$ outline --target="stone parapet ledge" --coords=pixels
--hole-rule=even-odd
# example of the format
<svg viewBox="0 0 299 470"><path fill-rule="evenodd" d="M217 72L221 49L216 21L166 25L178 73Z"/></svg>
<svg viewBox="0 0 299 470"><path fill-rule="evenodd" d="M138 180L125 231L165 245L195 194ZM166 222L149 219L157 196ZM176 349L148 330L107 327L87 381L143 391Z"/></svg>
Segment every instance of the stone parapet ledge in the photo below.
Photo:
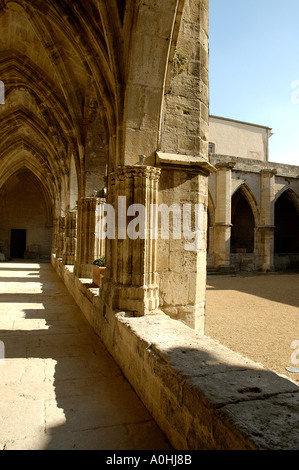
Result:
<svg viewBox="0 0 299 470"><path fill-rule="evenodd" d="M214 154L210 156L210 161L211 165L215 166L223 164L234 164L234 171L242 171L250 173L269 174L274 174L278 176L283 176L297 179L299 175L299 166L292 165L274 162L265 162L244 157L244 158L226 155Z"/></svg>
<svg viewBox="0 0 299 470"><path fill-rule="evenodd" d="M100 291L91 293L66 266L57 270L82 311L122 370L124 374L175 449L180 450L294 450L298 447L299 437L298 423L299 419L299 388L295 383L232 351L210 338L200 334L178 321L172 319L160 311L144 317L133 317L127 312L116 313L108 310L102 303Z"/></svg>
<svg viewBox="0 0 299 470"><path fill-rule="evenodd" d="M121 357L120 350L117 358L123 360L121 365L127 372L128 378L161 428L177 450L225 450L274 449L288 450L297 448L299 433L297 425L299 417L299 389L296 384L276 374L230 350L217 342L161 314L140 318L128 318L120 313L117 317L119 335L123 345L128 345L128 352ZM121 347L116 343L115 348Z"/></svg>

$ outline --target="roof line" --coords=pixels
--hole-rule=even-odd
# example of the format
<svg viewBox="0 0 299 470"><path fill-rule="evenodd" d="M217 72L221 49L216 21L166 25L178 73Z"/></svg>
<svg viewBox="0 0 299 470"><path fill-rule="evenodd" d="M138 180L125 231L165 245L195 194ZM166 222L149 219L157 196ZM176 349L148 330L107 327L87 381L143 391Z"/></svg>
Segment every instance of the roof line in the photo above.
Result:
<svg viewBox="0 0 299 470"><path fill-rule="evenodd" d="M247 122L233 119L229 118L220 117L220 116L211 115L208 117L212 118L219 119L227 121L239 123L244 124L255 127L257 127L270 130L271 132L272 130L273 129L267 126L264 126Z"/></svg>

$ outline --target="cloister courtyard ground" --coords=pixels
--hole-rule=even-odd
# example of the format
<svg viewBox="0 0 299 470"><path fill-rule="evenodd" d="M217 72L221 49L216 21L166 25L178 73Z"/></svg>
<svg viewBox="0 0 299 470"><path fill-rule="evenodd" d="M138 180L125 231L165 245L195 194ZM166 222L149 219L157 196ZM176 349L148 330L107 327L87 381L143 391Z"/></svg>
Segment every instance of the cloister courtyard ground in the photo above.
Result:
<svg viewBox="0 0 299 470"><path fill-rule="evenodd" d="M297 367L292 362L292 356L299 347L292 350L291 346L294 341L299 341L299 273L272 273L268 274L247 275L230 277L223 277L214 276L208 277L207 288L206 334L239 353L299 383L299 374L286 372L286 367Z"/></svg>

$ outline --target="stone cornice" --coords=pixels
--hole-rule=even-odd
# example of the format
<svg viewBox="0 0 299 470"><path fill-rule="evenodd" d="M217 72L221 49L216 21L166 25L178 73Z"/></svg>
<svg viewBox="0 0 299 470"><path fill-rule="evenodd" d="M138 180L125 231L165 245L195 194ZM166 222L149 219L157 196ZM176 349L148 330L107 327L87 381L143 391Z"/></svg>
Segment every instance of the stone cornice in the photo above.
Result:
<svg viewBox="0 0 299 470"><path fill-rule="evenodd" d="M167 168L167 167L172 169L177 168L196 171L208 175L216 171L215 167L207 160L201 156L197 156L185 155L169 153L160 152L156 152L156 163L162 168Z"/></svg>

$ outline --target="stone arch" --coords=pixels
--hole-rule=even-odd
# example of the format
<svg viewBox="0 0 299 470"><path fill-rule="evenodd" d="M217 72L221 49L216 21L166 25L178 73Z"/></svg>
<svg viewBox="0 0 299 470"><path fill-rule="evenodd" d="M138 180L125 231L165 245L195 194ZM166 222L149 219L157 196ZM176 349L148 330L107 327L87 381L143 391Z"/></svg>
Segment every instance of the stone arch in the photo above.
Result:
<svg viewBox="0 0 299 470"><path fill-rule="evenodd" d="M286 192L289 198L293 203L299 213L299 197L294 190L289 187L290 186L286 186L276 193L275 198L275 204L281 196Z"/></svg>
<svg viewBox="0 0 299 470"><path fill-rule="evenodd" d="M258 218L259 213L255 199L250 189L246 184L242 184L232 195L231 204L231 220L232 224L231 235L231 253L236 253L240 252L249 253L254 253L255 249L255 229L257 228L259 217Z"/></svg>
<svg viewBox="0 0 299 470"><path fill-rule="evenodd" d="M0 147L0 152L2 159L0 166L0 178L4 175L12 174L14 166L19 167L24 165L34 169L34 173L39 176L41 180L45 180L49 181L48 186L51 190L52 195L61 190L61 179L56 171L54 171L48 159L43 150L35 146L33 142L29 139L20 138L15 140L11 139L7 142L5 148Z"/></svg>
<svg viewBox="0 0 299 470"><path fill-rule="evenodd" d="M46 153L52 158L48 161L53 163L56 167L57 174L66 173L65 158L61 158L61 157L53 139L46 133L43 126L43 122L31 113L23 109L18 108L17 110L11 110L2 114L3 124L1 131L4 142L0 145L3 147L5 142L15 139L21 135L30 135L30 140L33 142L37 142L34 145L46 150Z"/></svg>
<svg viewBox="0 0 299 470"><path fill-rule="evenodd" d="M43 258L50 259L52 244L53 210L53 201L43 181L26 165L14 166L14 171L1 183L0 198L0 251L5 254L6 259L10 259L17 247L14 246L12 234L15 232L23 232L26 236L26 244L20 257L29 258Z"/></svg>
<svg viewBox="0 0 299 470"><path fill-rule="evenodd" d="M109 129L107 143L109 149L112 172L117 164L126 163L136 163L136 140L138 140L139 153L152 156L159 147L159 137L161 125L161 113L166 77L173 66L167 68L168 63L172 64L184 0L167 0L153 6L150 1L136 5L133 1L128 2L125 9L121 8L118 1L100 2L96 5L82 2L57 2L45 5L34 1L17 0L13 3L3 0L0 7L2 18L10 8L17 19L22 14L30 34L34 33L41 46L44 81L54 82L50 89L58 90L63 99L81 159L84 159L85 128L82 124L85 118L81 104L89 88L88 76L92 80L96 94L98 110L104 126ZM25 53L22 62L26 70L33 65L33 80L38 69L37 54L24 47ZM6 57L13 56L7 52ZM13 46L18 47L16 41Z"/></svg>
<svg viewBox="0 0 299 470"><path fill-rule="evenodd" d="M1 73L7 86L7 93L6 95L7 101L14 90L23 89L28 90L35 102L39 115L43 115L47 120L49 127L59 126L60 131L68 142L72 143L72 131L73 127L72 122L68 113L64 97L57 85L38 65L25 55L12 49L0 53L0 65ZM49 113L48 109L51 109L51 113Z"/></svg>
<svg viewBox="0 0 299 470"><path fill-rule="evenodd" d="M67 164L67 156L71 150L77 160L76 164L79 177L79 192L84 196L85 181L81 168L86 168L85 154L87 126L84 121L88 116L90 107L89 96L89 79L94 73L96 67L98 76L91 79L97 83L96 91L98 114L105 117L103 128L109 118L107 112L107 102L112 103L111 97L113 94L112 77L109 70L109 59L104 37L100 38L98 33L95 41L95 21L89 21L97 10L89 11L82 6L73 9L73 4L65 5L57 3L41 8L39 4L33 1L24 2L21 0L14 3L19 7L12 7L10 3L5 1L1 4L3 14L11 9L16 20L23 18L21 26L27 28L28 36L35 35L33 42L39 42L39 54L24 45L21 53L18 49L18 43L13 41L10 49L0 50L0 70L8 86L7 98L18 88L26 88L36 101L36 111L29 119L30 111L23 108L21 117L20 102L12 114L12 120L17 116L19 120L26 115L26 123L37 132L40 130L44 141L49 137L49 147L54 146L57 151L57 162L61 167L57 173L66 175L68 171ZM90 68L89 63L93 63L94 71ZM88 174L92 172L87 168ZM100 54L101 60L97 60ZM56 155L52 151L52 157Z"/></svg>
<svg viewBox="0 0 299 470"><path fill-rule="evenodd" d="M241 185L235 188L234 192L232 193L232 197L238 192L236 191L241 191L241 192L246 199L248 203L249 204L253 214L255 223L255 227L257 227L259 223L260 217L260 211L259 206L251 188L245 183L241 183Z"/></svg>
<svg viewBox="0 0 299 470"><path fill-rule="evenodd" d="M132 18L133 32L130 41L132 46L128 58L128 83L125 95L125 106L126 112L124 118L126 125L121 163L134 164L138 163L138 155L136 155L136 142L140 153L146 156L149 163L154 163L155 152L161 147L161 135L163 116L163 101L167 77L172 69L172 63L170 64L176 46L177 36L183 2L178 0L166 0L152 7L149 2L144 2L136 9Z"/></svg>
<svg viewBox="0 0 299 470"><path fill-rule="evenodd" d="M31 159L22 158L22 159L12 161L9 166L4 168L0 168L0 197L4 193L6 185L10 178L19 173L26 171L34 176L36 181L40 188L45 202L45 212L48 226L51 226L53 223L54 205L55 197L56 190L50 185L45 183L44 173L42 169L38 167L38 166L31 157Z"/></svg>
<svg viewBox="0 0 299 470"><path fill-rule="evenodd" d="M115 19L118 6L115 0L108 2L98 2L97 6L85 2L67 3L60 2L40 8L41 7L31 0L26 3L26 14L34 29L39 40L48 53L49 59L57 73L58 85L62 90L67 104L67 108L72 120L77 143L82 161L84 157L84 150L86 131L83 122L86 118L81 104L88 95L90 78L93 83L97 100L98 110L104 126L109 132L107 143L110 147L110 158L114 160L118 150L118 142L121 131L124 88L119 84L124 83L126 59L123 53L124 47L123 25ZM24 1L19 1L19 5L24 5ZM72 67L75 62L77 67ZM67 60L69 55L71 60Z"/></svg>

